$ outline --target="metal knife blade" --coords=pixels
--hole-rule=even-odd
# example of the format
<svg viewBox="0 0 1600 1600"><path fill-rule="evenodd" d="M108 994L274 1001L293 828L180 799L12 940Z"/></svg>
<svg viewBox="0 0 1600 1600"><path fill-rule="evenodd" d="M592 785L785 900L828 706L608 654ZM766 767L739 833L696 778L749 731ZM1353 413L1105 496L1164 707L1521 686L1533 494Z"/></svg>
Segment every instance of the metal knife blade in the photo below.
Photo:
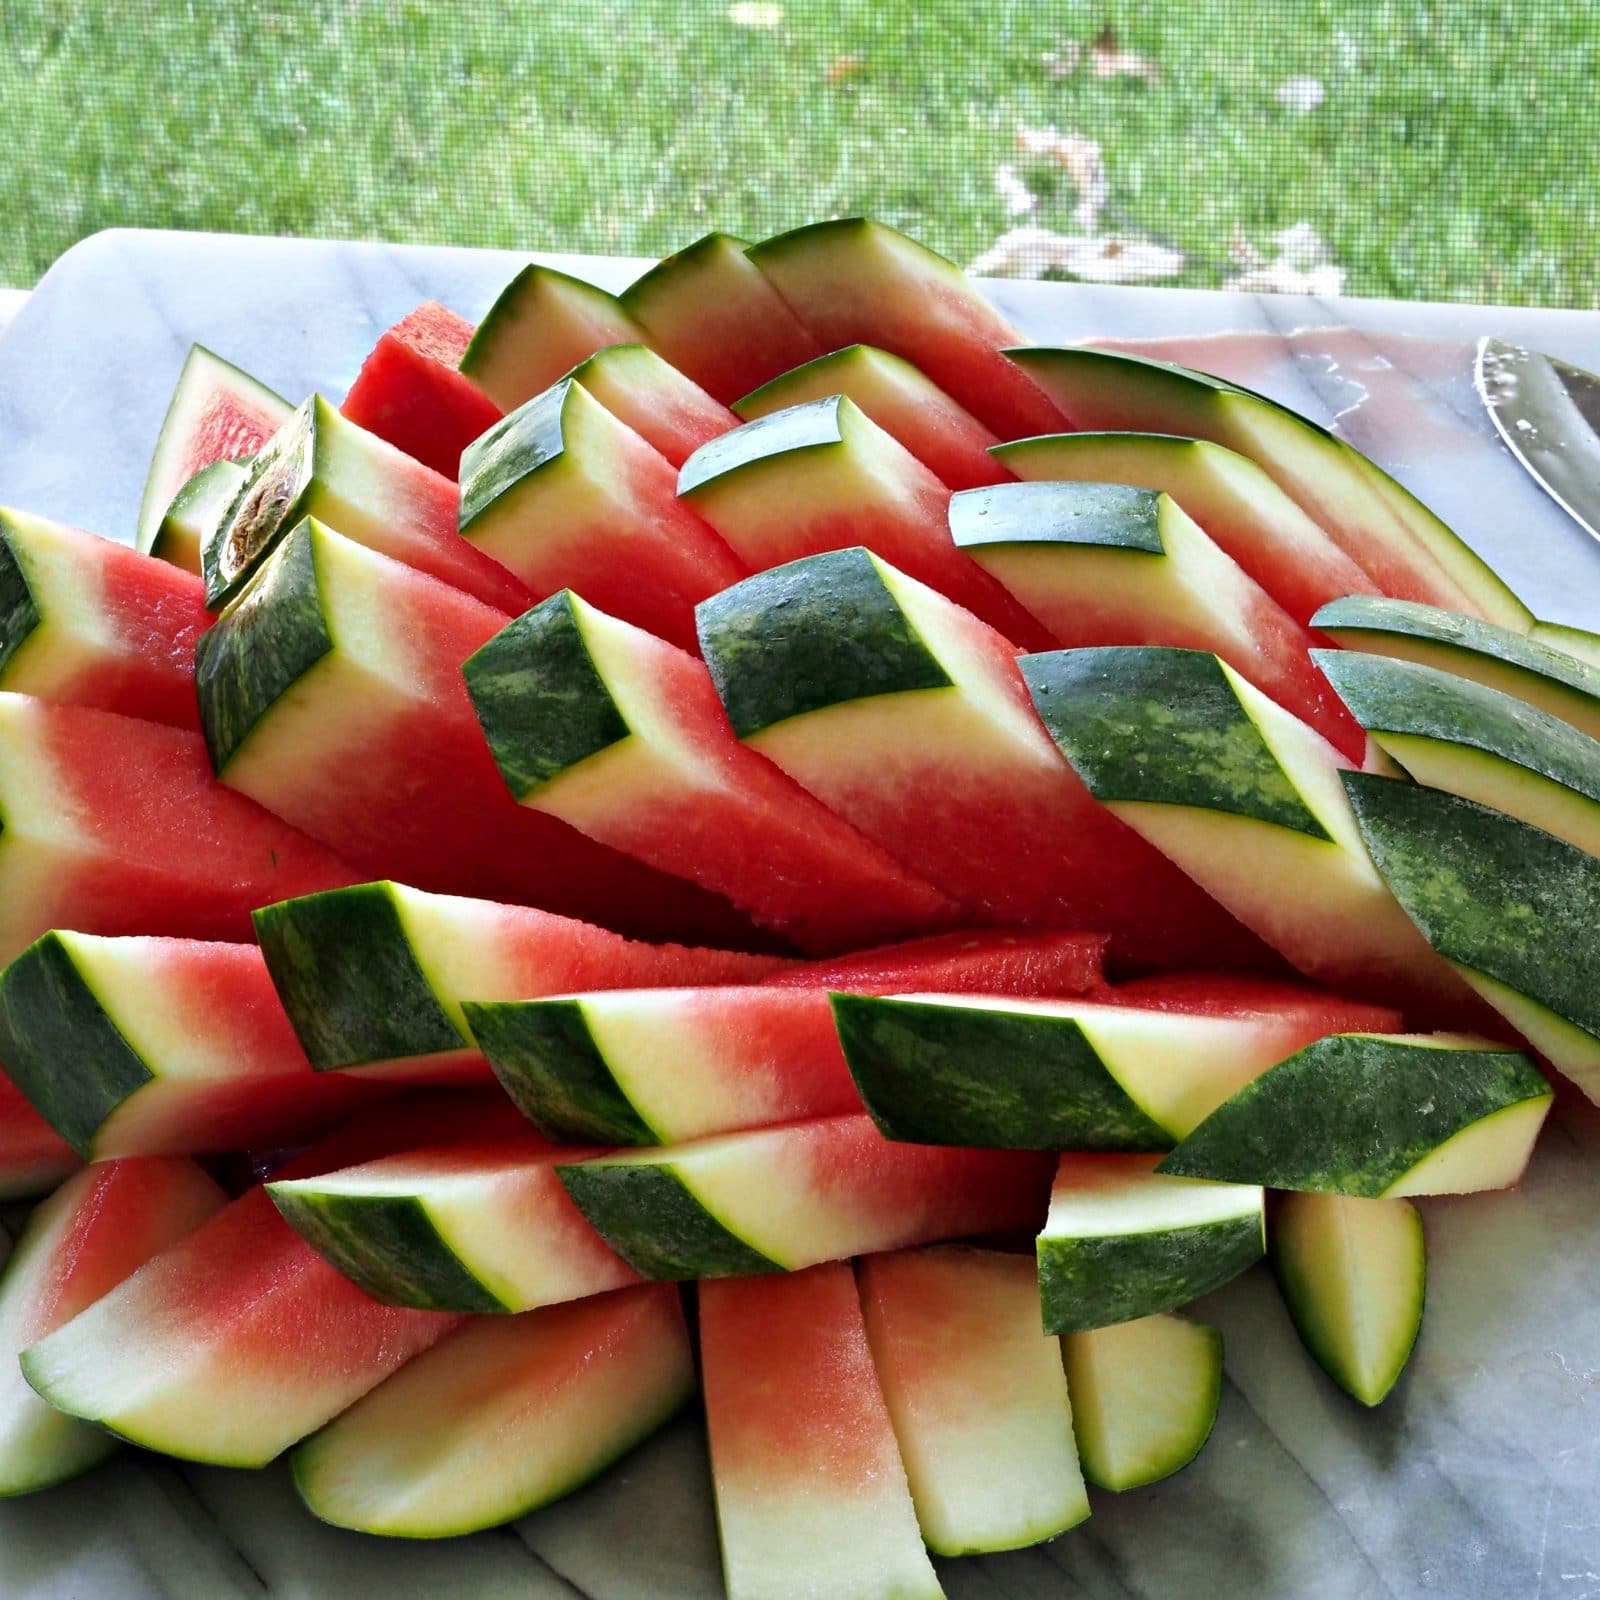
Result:
<svg viewBox="0 0 1600 1600"><path fill-rule="evenodd" d="M1555 358L1488 335L1478 342L1474 384L1499 435L1538 484L1590 535L1600 540L1600 376Z"/></svg>

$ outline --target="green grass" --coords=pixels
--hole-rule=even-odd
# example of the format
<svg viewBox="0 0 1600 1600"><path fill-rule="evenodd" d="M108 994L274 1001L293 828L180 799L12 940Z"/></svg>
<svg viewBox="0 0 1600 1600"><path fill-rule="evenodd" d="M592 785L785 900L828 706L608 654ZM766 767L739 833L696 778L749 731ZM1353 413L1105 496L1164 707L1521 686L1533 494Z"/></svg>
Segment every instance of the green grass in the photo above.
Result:
<svg viewBox="0 0 1600 1600"><path fill-rule="evenodd" d="M1015 160L1018 122L1076 130L1103 145L1117 226L1152 233L1189 253L1188 284L1220 282L1235 234L1257 242L1302 219L1325 236L1353 294L1600 305L1600 142L1590 136L1600 37L1584 7L1551 0L1511 7L1474 0L1311 0L1239 6L1234 0L1147 0L1144 5L945 0L788 0L777 28L736 26L725 0L484 0L468 4L274 0L225 8L208 0L123 0L118 6L4 1L0 123L7 129L0 281L28 284L73 240L104 226L133 224L659 254L717 225L754 237L823 215L863 210L905 227L965 263L1010 225L992 178L999 163ZM1160 80L1051 75L1047 61L1109 26L1160 68ZM1279 106L1274 87L1303 74L1325 85L1325 103L1306 115ZM1037 221L1064 225L1073 194L1066 184Z"/></svg>

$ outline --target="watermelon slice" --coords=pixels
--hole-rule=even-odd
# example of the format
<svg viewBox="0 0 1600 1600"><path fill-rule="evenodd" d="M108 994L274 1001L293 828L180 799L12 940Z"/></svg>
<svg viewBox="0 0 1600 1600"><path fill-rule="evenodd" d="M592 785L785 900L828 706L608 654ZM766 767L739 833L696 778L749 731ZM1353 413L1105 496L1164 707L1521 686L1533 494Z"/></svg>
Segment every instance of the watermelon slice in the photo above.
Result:
<svg viewBox="0 0 1600 1600"><path fill-rule="evenodd" d="M215 463L254 454L289 418L292 408L280 396L199 344L191 346L165 416L148 471L138 519L135 545L142 551L150 551L161 524L177 492L199 472Z"/></svg>
<svg viewBox="0 0 1600 1600"><path fill-rule="evenodd" d="M995 435L910 363L885 351L859 344L846 347L789 371L733 403L738 417L750 421L793 406L841 394L851 399L865 415L899 442L950 489L961 490L1008 481L1014 476L990 450L999 443Z"/></svg>
<svg viewBox="0 0 1600 1600"><path fill-rule="evenodd" d="M896 1437L873 1361L855 1282L848 1264L829 1264L782 1276L703 1283L698 1290L702 1377L724 1571L729 1600L881 1600L936 1600L943 1594L923 1545Z"/></svg>
<svg viewBox="0 0 1600 1600"><path fill-rule="evenodd" d="M568 377L642 438L677 469L699 446L739 425L740 418L645 344L610 345L576 367Z"/></svg>
<svg viewBox="0 0 1600 1600"><path fill-rule="evenodd" d="M578 1212L556 1173L556 1161L579 1158L582 1150L557 1151L507 1106L507 1132L475 1143L413 1150L314 1176L275 1180L266 1187L280 1213L311 1246L363 1291L384 1303L438 1311L513 1312L581 1298L639 1281L637 1274L613 1253Z"/></svg>
<svg viewBox="0 0 1600 1600"><path fill-rule="evenodd" d="M1208 441L1157 434L1085 432L1044 436L997 445L994 458L1021 480L1069 481L1134 485L1170 495L1221 549L1298 623L1307 625L1320 606L1344 596L1380 593L1376 584L1252 459Z"/></svg>
<svg viewBox="0 0 1600 1600"><path fill-rule="evenodd" d="M353 874L335 855L255 803L215 782L201 735L115 714L0 692L0 961L9 961L41 933L58 926L109 934L140 932L202 938L249 939L251 908L279 898L349 883Z"/></svg>
<svg viewBox="0 0 1600 1600"><path fill-rule="evenodd" d="M0 1071L0 1202L27 1199L49 1191L78 1167L78 1156L40 1116L4 1071Z"/></svg>
<svg viewBox="0 0 1600 1600"><path fill-rule="evenodd" d="M948 1246L865 1257L858 1265L858 1278L868 1338L897 1438L923 1537L930 1550L948 1556L1015 1549L1054 1537L1086 1519L1090 1510L1073 1436L1073 1417L1059 1343L1041 1331L1036 1270L1029 1256Z"/></svg>
<svg viewBox="0 0 1600 1600"><path fill-rule="evenodd" d="M586 1217L622 1257L648 1278L691 1278L795 1270L825 1260L944 1238L1038 1228L1054 1157L1032 1153L897 1144L884 1139L865 1115L844 1115L707 1138L657 1150L635 1150L558 1167L562 1180Z"/></svg>
<svg viewBox="0 0 1600 1600"><path fill-rule="evenodd" d="M257 1186L162 1252L77 1316L26 1349L21 1358L24 1377L58 1411L90 1421L132 1442L188 1459L235 1466L263 1466L460 1324L458 1316L381 1306L339 1274L283 1221L265 1190ZM482 1121L484 1105L413 1104L333 1135L285 1169L282 1176L307 1175L412 1143L426 1127L443 1139L453 1117Z"/></svg>
<svg viewBox="0 0 1600 1600"><path fill-rule="evenodd" d="M203 468L182 486L168 507L149 546L149 555L197 577L201 574L201 550L206 541L212 538L249 476L253 455L234 460L219 461Z"/></svg>
<svg viewBox="0 0 1600 1600"><path fill-rule="evenodd" d="M462 450L503 416L503 410L457 369L474 333L473 324L431 299L424 303L383 334L361 368L341 407L342 415L449 479L457 476Z"/></svg>
<svg viewBox="0 0 1600 1600"><path fill-rule="evenodd" d="M547 1308L514 1317L474 1319L419 1357L294 1451L294 1481L307 1506L323 1521L369 1533L412 1538L451 1537L510 1521L571 1493L643 1441L679 1410L696 1389L693 1360L678 1293L667 1286L640 1286L571 1305Z"/></svg>
<svg viewBox="0 0 1600 1600"><path fill-rule="evenodd" d="M481 322L460 359L460 370L506 413L517 408L599 350L614 344L647 342L644 331L610 293L582 280L535 262L522 270L503 290Z"/></svg>
<svg viewBox="0 0 1600 1600"><path fill-rule="evenodd" d="M77 1174L33 1212L0 1279L0 1497L32 1492L71 1478L99 1463L117 1449L115 1439L51 1408L28 1387L16 1362L21 1351L76 1316L170 1244L200 1225L227 1202L221 1189L194 1163L179 1157L152 1157L100 1163Z"/></svg>
<svg viewBox="0 0 1600 1600"><path fill-rule="evenodd" d="M1214 543L1171 496L1125 485L1028 482L959 493L950 502L950 526L955 541L1009 589L1063 646L1166 645L1212 651L1358 764L1366 758L1367 738L1308 654L1318 641Z"/></svg>
<svg viewBox="0 0 1600 1600"><path fill-rule="evenodd" d="M1011 646L977 619L859 547L760 573L703 604L699 613L702 650L736 733L908 867L960 900L974 917L1000 924L1024 922L1105 930L1119 954L1183 964L1261 963L1253 941L1195 885L1102 809L1056 754L1030 706Z"/></svg>
<svg viewBox="0 0 1600 1600"><path fill-rule="evenodd" d="M734 735L703 661L563 591L511 623L466 661L462 670L484 734L507 787L525 807L560 820L591 838L729 898L756 922L815 954L862 947L956 921L954 902L911 873Z"/></svg>
<svg viewBox="0 0 1600 1600"><path fill-rule="evenodd" d="M758 572L808 556L863 545L973 613L1021 647L1048 648L1049 635L1001 585L952 542L948 525L949 490L925 467L846 397L837 395L766 415L710 442L690 457L678 475L678 493L728 542L750 570Z"/></svg>
<svg viewBox="0 0 1600 1600"><path fill-rule="evenodd" d="M505 623L503 615L448 586L308 520L277 548L248 591L205 637L196 661L201 714L214 766L222 781L344 853L371 876L394 875L425 889L464 894L495 894L649 932L740 936L750 925L711 894L626 858L546 815L518 806L507 791L483 740L458 668Z"/></svg>
<svg viewBox="0 0 1600 1600"><path fill-rule="evenodd" d="M633 283L620 297L623 306L645 329L650 343L679 369L725 404L778 375L822 353L820 346L745 253L747 242L715 231L662 261Z"/></svg>
<svg viewBox="0 0 1600 1600"><path fill-rule="evenodd" d="M51 931L0 972L0 1052L16 1084L80 1154L91 1160L146 1154L211 1152L302 1143L371 1102L379 1087L312 1071L277 998L259 949L251 945L146 937L107 938Z"/></svg>
<svg viewBox="0 0 1600 1600"><path fill-rule="evenodd" d="M169 563L62 524L0 508L0 688L188 728L199 727L192 671L196 638L210 623L199 580Z"/></svg>
<svg viewBox="0 0 1600 1600"><path fill-rule="evenodd" d="M1021 337L953 263L894 229L862 218L846 218L798 228L751 247L748 257L774 285L826 351L861 342L878 346L908 360L1001 438L1060 431L1063 417L1050 397L1000 352L1021 342Z"/></svg>
<svg viewBox="0 0 1600 1600"><path fill-rule="evenodd" d="M312 395L261 448L238 495L200 551L208 604L218 610L234 599L283 538L308 517L326 518L346 537L431 576L508 615L520 612L532 600L527 587L484 553L458 538L459 493L456 484L343 416L321 395Z"/></svg>
<svg viewBox="0 0 1600 1600"><path fill-rule="evenodd" d="M744 983L768 976L785 964L776 958L681 946L638 944L608 930L531 908L430 894L390 883L374 883L266 907L256 915L256 932L275 986L311 1062L318 1070L361 1068L372 1074L444 1081L465 1076L487 1081L489 1070L472 1044L461 1000L503 1000L616 986Z"/></svg>
<svg viewBox="0 0 1600 1600"><path fill-rule="evenodd" d="M460 530L467 540L515 573L538 598L571 586L600 607L689 648L694 644L693 606L750 570L676 494L676 476L668 460L570 377L519 407L469 448L462 459Z"/></svg>

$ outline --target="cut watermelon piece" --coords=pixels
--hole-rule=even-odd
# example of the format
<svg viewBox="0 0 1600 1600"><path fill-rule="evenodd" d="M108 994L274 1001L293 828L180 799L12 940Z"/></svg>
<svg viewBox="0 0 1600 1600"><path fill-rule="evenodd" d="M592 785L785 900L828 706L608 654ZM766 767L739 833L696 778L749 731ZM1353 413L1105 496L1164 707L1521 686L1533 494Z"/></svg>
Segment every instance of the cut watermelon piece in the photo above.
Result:
<svg viewBox="0 0 1600 1600"><path fill-rule="evenodd" d="M479 729L459 666L504 625L504 616L460 592L308 520L278 547L245 594L205 637L196 661L201 714L214 766L222 781L344 853L371 876L396 876L425 889L464 894L495 894L651 933L740 934L750 926L723 901L591 841L555 818L518 806L505 788Z"/></svg>
<svg viewBox="0 0 1600 1600"><path fill-rule="evenodd" d="M422 1148L314 1176L273 1181L266 1186L280 1213L313 1248L362 1290L384 1303L438 1311L516 1312L597 1294L638 1281L638 1275L611 1250L579 1213L555 1172L556 1161L579 1158L582 1150L557 1150L523 1123L499 1138L438 1148Z"/></svg>
<svg viewBox="0 0 1600 1600"><path fill-rule="evenodd" d="M1262 963L1255 942L1184 876L1100 807L1057 755L1032 710L1010 645L969 614L859 547L760 573L700 606L701 647L736 733L908 867L962 901L976 917L999 924L1025 922L1105 930L1120 954L1180 963Z"/></svg>
<svg viewBox="0 0 1600 1600"><path fill-rule="evenodd" d="M698 1290L702 1377L724 1573L729 1600L884 1600L938 1600L943 1593L925 1551L890 1416L873 1362L853 1274L845 1264L831 1264L784 1276L704 1283Z"/></svg>
<svg viewBox="0 0 1600 1600"><path fill-rule="evenodd" d="M215 463L252 455L286 422L293 409L285 400L247 374L198 344L191 346L165 416L148 471L138 519L135 545L148 552L175 496L199 471Z"/></svg>
<svg viewBox="0 0 1600 1600"><path fill-rule="evenodd" d="M503 781L523 806L558 819L600 842L727 897L758 923L813 954L852 949L955 922L954 902L904 868L734 735L704 662L565 591L513 621L465 662L462 674Z"/></svg>
<svg viewBox="0 0 1600 1600"><path fill-rule="evenodd" d="M1255 460L1387 595L1465 610L1526 633L1534 618L1478 555L1428 509L1352 447L1283 406L1209 375L1126 353L1080 347L1067 349L1024 348L1008 352L1013 363L1043 389L1077 430L1131 429L1196 437L1227 447Z"/></svg>
<svg viewBox="0 0 1600 1600"><path fill-rule="evenodd" d="M1102 988L1106 936L1061 930L1002 930L938 935L829 960L798 963L777 970L763 979L764 983L840 989L855 993L964 992L1055 998L1089 994Z"/></svg>
<svg viewBox="0 0 1600 1600"><path fill-rule="evenodd" d="M948 525L949 489L846 397L834 396L764 416L710 442L686 462L678 477L678 492L730 544L749 569L758 572L798 559L862 545L983 619L1019 647L1048 648L1049 635L1001 585L952 542Z"/></svg>
<svg viewBox="0 0 1600 1600"><path fill-rule="evenodd" d="M17 1201L47 1193L79 1166L79 1157L36 1111L6 1073L0 1069L0 1201Z"/></svg>
<svg viewBox="0 0 1600 1600"><path fill-rule="evenodd" d="M1054 1158L1031 1153L897 1144L884 1139L865 1115L848 1115L718 1136L656 1150L629 1151L557 1168L581 1211L622 1257L646 1277L671 1279L795 1270L822 1261L944 1238L1038 1228Z"/></svg>
<svg viewBox="0 0 1600 1600"><path fill-rule="evenodd" d="M335 855L249 799L215 782L201 735L115 714L0 692L0 961L8 962L39 935L57 926L104 934L155 933L198 938L249 939L251 909L275 899L349 883L354 875Z"/></svg>
<svg viewBox="0 0 1600 1600"><path fill-rule="evenodd" d="M201 548L213 537L249 476L253 455L238 459L215 462L198 472L178 490L161 521L149 547L149 555L197 577L201 574Z"/></svg>
<svg viewBox="0 0 1600 1600"><path fill-rule="evenodd" d="M27 1382L58 1410L170 1455L222 1465L261 1466L319 1427L458 1325L459 1316L386 1307L366 1296L319 1256L282 1220L265 1190L258 1186L157 1255L106 1295L22 1353L21 1364ZM428 1125L445 1137L440 1107L428 1103L335 1135L292 1163L283 1176L306 1175L411 1142Z"/></svg>
<svg viewBox="0 0 1600 1600"><path fill-rule="evenodd" d="M1014 474L989 451L999 442L995 435L909 362L886 351L855 344L795 368L735 402L733 409L745 422L837 394L846 395L869 418L899 442L950 489L960 490L1009 481Z"/></svg>
<svg viewBox="0 0 1600 1600"><path fill-rule="evenodd" d="M473 324L442 305L430 299L384 333L361 368L340 409L344 416L447 478L456 479L464 448L501 418L503 410L457 369L474 333Z"/></svg>
<svg viewBox="0 0 1600 1600"><path fill-rule="evenodd" d="M473 444L463 457L460 530L467 540L515 573L539 599L572 587L601 608L684 646L694 646L693 606L750 570L676 493L676 477L669 461L571 378L525 403Z"/></svg>
<svg viewBox="0 0 1600 1600"><path fill-rule="evenodd" d="M693 1360L678 1293L667 1286L641 1286L568 1306L552 1307L510 1318L475 1319L418 1357L296 1450L292 1459L295 1483L306 1505L323 1521L369 1533L411 1538L452 1537L514 1520L573 1492L639 1444L679 1410L696 1390Z"/></svg>
<svg viewBox="0 0 1600 1600"><path fill-rule="evenodd" d="M610 345L646 342L645 331L624 309L614 296L590 283L536 263L524 268L503 290L481 322L460 359L460 370L506 413L516 409L598 351Z"/></svg>
<svg viewBox="0 0 1600 1600"><path fill-rule="evenodd" d="M105 539L48 520L0 508L0 688L188 728L198 728L193 661L196 638L210 624L200 581L176 567Z"/></svg>
<svg viewBox="0 0 1600 1600"><path fill-rule="evenodd" d="M1090 1511L1073 1434L1073 1417L1059 1344L1041 1331L1035 1267L1027 1256L949 1246L866 1257L857 1268L865 1324L925 1542L934 1553L950 1556L1014 1549L1052 1538L1086 1519Z"/></svg>
<svg viewBox="0 0 1600 1600"><path fill-rule="evenodd" d="M0 1052L16 1084L80 1154L91 1160L146 1154L217 1152L246 1147L269 1148L305 1142L372 1101L378 1087L312 1071L278 1000L256 946L163 938L108 938L54 931L39 939L0 973Z"/></svg>
<svg viewBox="0 0 1600 1600"><path fill-rule="evenodd" d="M1299 624L1308 624L1319 607L1342 596L1379 593L1377 585L1252 459L1207 441L1157 434L1087 432L1044 436L997 445L994 458L1020 479L1128 484L1170 495L1224 552Z"/></svg>
<svg viewBox="0 0 1600 1600"><path fill-rule="evenodd" d="M179 1157L152 1157L102 1163L78 1173L33 1212L0 1279L0 1497L28 1493L64 1481L98 1464L118 1448L115 1439L46 1405L25 1382L16 1360L21 1352L98 1300L153 1256L212 1216L227 1202L222 1190L194 1163Z"/></svg>
<svg viewBox="0 0 1600 1600"><path fill-rule="evenodd" d="M1303 1042L1336 1032L1397 1032L1400 1013L1392 1008L1351 999L1305 984L1243 974L1219 972L1186 972L1143 977L1109 987L1093 997L1110 1004L1126 1004L1153 1010L1180 1012L1206 1017L1278 1019L1284 1028L1299 1035Z"/></svg>
<svg viewBox="0 0 1600 1600"><path fill-rule="evenodd" d="M528 588L498 563L458 536L459 493L454 483L343 416L323 396L313 394L257 453L245 484L200 553L208 603L217 610L235 598L286 535L308 517L324 518L342 535L431 576L504 613L517 614L532 601Z"/></svg>
<svg viewBox="0 0 1600 1600"><path fill-rule="evenodd" d="M861 342L883 348L912 362L998 436L1006 439L1060 430L1063 413L1028 374L1006 360L1002 351L1021 342L1021 336L954 264L897 230L863 218L846 218L798 228L751 247L748 257L774 285L826 351Z"/></svg>
<svg viewBox="0 0 1600 1600"><path fill-rule="evenodd" d="M1177 502L1165 494L1124 485L1028 482L963 492L950 501L952 537L1015 595L1063 646L1166 645L1212 651L1358 764L1366 759L1367 737L1309 656L1317 637L1299 624L1202 531Z"/></svg>
<svg viewBox="0 0 1600 1600"><path fill-rule="evenodd" d="M374 1074L440 1081L465 1076L488 1080L488 1069L471 1042L461 1000L506 1000L618 986L740 983L760 980L786 964L776 958L673 945L646 945L594 926L531 908L425 893L390 883L374 883L268 906L256 915L256 932L275 986L312 1064L319 1070L363 1067Z"/></svg>
<svg viewBox="0 0 1600 1600"><path fill-rule="evenodd" d="M1536 644L1544 644L1593 666L1600 667L1600 634L1570 625L1537 620L1532 626L1527 637Z"/></svg>
<svg viewBox="0 0 1600 1600"><path fill-rule="evenodd" d="M746 241L715 231L663 260L631 285L620 297L623 306L645 329L651 344L679 369L725 404L778 375L821 354L821 348L784 300L746 256Z"/></svg>
<svg viewBox="0 0 1600 1600"><path fill-rule="evenodd" d="M645 344L610 345L576 367L568 376L623 423L635 431L676 469L700 446L739 425L740 418Z"/></svg>

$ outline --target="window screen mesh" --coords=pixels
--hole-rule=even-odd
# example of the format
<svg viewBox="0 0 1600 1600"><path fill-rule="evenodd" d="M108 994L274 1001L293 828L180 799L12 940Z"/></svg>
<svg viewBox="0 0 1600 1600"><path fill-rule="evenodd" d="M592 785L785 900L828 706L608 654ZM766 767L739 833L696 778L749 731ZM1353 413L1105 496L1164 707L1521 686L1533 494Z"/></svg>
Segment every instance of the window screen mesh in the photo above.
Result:
<svg viewBox="0 0 1600 1600"><path fill-rule="evenodd" d="M1600 168L1592 100L1600 77L1600 28L1592 6L1559 0L1390 4L1380 0L1146 0L1142 6L886 0L804 5L796 0L475 0L475 4L268 0L236 7L170 0L3 1L0 125L7 129L0 281L26 286L73 240L107 225L168 226L659 255L716 225L754 238L820 216L864 211L905 227L963 263L1004 271L1206 286L1235 282L1378 295L1595 306Z"/></svg>

